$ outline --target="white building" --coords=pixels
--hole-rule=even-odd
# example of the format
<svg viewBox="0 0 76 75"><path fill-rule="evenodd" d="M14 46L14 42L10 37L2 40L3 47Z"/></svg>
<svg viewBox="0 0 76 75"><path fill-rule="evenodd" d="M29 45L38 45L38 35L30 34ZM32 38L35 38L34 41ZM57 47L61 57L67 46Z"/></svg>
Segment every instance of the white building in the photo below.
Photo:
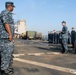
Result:
<svg viewBox="0 0 76 75"><path fill-rule="evenodd" d="M26 21L24 20L19 20L15 25L15 34L19 34L26 33Z"/></svg>

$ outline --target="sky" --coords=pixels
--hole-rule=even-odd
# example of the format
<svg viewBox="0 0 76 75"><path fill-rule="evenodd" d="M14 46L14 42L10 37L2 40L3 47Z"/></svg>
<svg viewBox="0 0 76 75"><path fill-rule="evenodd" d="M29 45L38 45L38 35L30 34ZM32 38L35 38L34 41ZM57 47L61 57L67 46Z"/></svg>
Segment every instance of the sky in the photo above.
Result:
<svg viewBox="0 0 76 75"><path fill-rule="evenodd" d="M26 21L26 30L29 30L41 32L45 35L48 34L48 31L52 31L54 30L58 31L62 29L61 21L62 23L62 21L66 21L67 23L68 30L71 30L72 27L75 27L76 30L76 0L0 0L0 12L5 9L5 2L10 1L14 2L15 6L16 6L13 12L15 13L14 17L15 21L20 20L21 20L25 19Z"/></svg>

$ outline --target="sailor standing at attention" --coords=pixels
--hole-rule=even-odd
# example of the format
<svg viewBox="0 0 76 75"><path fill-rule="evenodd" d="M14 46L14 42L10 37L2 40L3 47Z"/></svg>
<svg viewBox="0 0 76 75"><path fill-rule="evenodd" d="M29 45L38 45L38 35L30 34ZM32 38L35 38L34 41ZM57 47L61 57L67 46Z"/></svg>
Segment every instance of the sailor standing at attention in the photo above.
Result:
<svg viewBox="0 0 76 75"><path fill-rule="evenodd" d="M6 1L5 6L6 9L1 12L0 17L0 49L1 63L1 73L6 75L13 74L12 62L13 60L12 61L13 57L12 59L13 56L12 56L14 48L13 40L14 34L14 21L12 15L13 15L12 12L14 10L14 6L15 7L13 2L7 2Z"/></svg>

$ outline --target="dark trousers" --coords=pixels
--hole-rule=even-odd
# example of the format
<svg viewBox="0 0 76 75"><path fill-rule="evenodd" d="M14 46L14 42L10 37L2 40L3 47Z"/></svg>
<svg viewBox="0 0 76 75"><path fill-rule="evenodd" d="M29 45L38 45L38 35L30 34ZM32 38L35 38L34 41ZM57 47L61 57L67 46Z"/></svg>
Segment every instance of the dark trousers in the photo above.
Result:
<svg viewBox="0 0 76 75"><path fill-rule="evenodd" d="M1 50L0 52L0 75L1 73Z"/></svg>
<svg viewBox="0 0 76 75"><path fill-rule="evenodd" d="M73 48L74 48L75 38L71 38L71 43Z"/></svg>
<svg viewBox="0 0 76 75"><path fill-rule="evenodd" d="M76 40L74 45L75 49L75 55L76 53Z"/></svg>

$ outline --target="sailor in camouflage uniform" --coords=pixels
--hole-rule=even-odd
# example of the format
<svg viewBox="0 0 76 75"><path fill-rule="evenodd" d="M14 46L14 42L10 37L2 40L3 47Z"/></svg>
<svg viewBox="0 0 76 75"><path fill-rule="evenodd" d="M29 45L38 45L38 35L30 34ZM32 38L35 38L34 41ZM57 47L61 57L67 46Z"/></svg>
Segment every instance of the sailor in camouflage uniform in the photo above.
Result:
<svg viewBox="0 0 76 75"><path fill-rule="evenodd" d="M1 73L10 74L11 73L12 74L13 73L12 62L13 61L12 58L14 56L12 56L14 48L13 40L14 34L14 23L12 15L12 12L14 8L14 6L13 2L6 2L5 7L6 5L6 10L2 11L0 15L0 49L1 63Z"/></svg>
<svg viewBox="0 0 76 75"><path fill-rule="evenodd" d="M66 22L64 20L62 23L63 28L62 29L62 33L61 31L62 35L62 53L67 53L68 51L68 29L66 25Z"/></svg>

